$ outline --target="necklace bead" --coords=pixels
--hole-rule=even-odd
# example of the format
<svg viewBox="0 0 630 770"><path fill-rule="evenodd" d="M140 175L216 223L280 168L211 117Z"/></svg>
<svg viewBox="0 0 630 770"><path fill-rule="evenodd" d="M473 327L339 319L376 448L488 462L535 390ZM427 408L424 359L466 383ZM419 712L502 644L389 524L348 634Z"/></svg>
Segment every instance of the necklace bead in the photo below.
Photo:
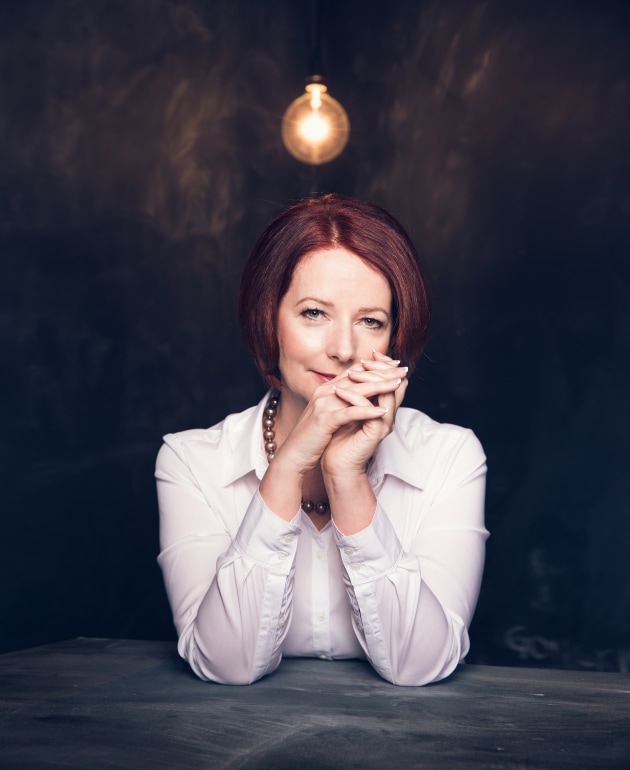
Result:
<svg viewBox="0 0 630 770"><path fill-rule="evenodd" d="M275 442L275 423L280 396L279 391L272 391L264 411L262 420L263 430L264 446L269 464L274 459L277 446ZM329 503L325 501L319 502L301 499L301 508L306 513L316 513L321 515L326 514L329 510Z"/></svg>

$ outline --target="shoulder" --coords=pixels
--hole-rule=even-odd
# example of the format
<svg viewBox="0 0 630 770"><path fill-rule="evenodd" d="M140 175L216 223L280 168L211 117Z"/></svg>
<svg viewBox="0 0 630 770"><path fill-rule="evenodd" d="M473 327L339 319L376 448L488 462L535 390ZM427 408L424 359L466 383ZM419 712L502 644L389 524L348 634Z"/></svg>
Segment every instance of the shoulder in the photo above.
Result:
<svg viewBox="0 0 630 770"><path fill-rule="evenodd" d="M241 412L229 415L221 421L210 427L201 429L191 429L174 433L170 433L163 436L163 444L158 454L157 463L158 469L166 463L171 463L176 458L187 466L196 465L201 462L206 463L218 463L232 455L239 447L243 450L243 440L249 442L259 406L253 406Z"/></svg>
<svg viewBox="0 0 630 770"><path fill-rule="evenodd" d="M402 407L397 411L394 431L383 441L376 465L376 474L394 476L412 485L426 490L431 483L440 483L448 478L465 477L485 470L486 457L480 442L472 430L454 424L437 422L424 413L414 409Z"/></svg>
<svg viewBox="0 0 630 770"><path fill-rule="evenodd" d="M401 407L396 414L395 433L407 443L410 448L427 446L448 445L453 446L466 445L484 454L480 441L471 429L450 423L440 423L419 410Z"/></svg>

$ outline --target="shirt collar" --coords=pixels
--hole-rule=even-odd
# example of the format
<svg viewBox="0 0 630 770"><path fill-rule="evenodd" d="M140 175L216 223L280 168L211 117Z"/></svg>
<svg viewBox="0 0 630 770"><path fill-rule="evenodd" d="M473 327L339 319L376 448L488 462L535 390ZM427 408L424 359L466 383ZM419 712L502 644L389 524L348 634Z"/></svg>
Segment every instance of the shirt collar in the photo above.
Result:
<svg viewBox="0 0 630 770"><path fill-rule="evenodd" d="M229 449L224 470L224 487L228 486L254 470L259 481L264 475L269 464L264 449L262 433L262 418L271 390L265 395L258 405L238 414L229 415L225 421L224 430Z"/></svg>

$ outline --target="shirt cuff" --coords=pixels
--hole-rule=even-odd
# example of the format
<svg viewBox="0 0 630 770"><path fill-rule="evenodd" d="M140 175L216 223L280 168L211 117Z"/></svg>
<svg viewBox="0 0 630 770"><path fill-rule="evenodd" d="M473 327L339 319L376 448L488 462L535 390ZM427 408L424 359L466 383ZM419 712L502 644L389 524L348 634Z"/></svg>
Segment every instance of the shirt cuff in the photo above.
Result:
<svg viewBox="0 0 630 770"><path fill-rule="evenodd" d="M403 548L389 519L379 502L371 524L360 532L353 535L345 536L334 527L335 539L343 564L352 584L356 585L374 580L396 568L403 555Z"/></svg>
<svg viewBox="0 0 630 770"><path fill-rule="evenodd" d="M279 574L289 574L297 548L297 537L301 531L297 524L300 518L299 511L289 523L273 513L266 505L257 489L242 521L234 542L236 547L243 555L266 568L270 569Z"/></svg>

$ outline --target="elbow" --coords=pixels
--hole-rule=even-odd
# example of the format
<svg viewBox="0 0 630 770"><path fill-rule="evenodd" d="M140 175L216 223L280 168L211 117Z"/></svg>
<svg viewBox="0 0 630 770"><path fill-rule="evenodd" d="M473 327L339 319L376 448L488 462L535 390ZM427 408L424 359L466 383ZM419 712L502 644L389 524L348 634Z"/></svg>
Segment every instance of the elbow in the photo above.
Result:
<svg viewBox="0 0 630 770"><path fill-rule="evenodd" d="M214 664L203 656L194 653L190 658L185 658L193 673L202 681L225 685L234 685L238 686L254 684L260 677L252 677L249 672L239 670L235 670L231 667Z"/></svg>
<svg viewBox="0 0 630 770"><path fill-rule="evenodd" d="M191 656L185 658L194 674L202 681L225 685L249 685L257 681L260 677L252 676L250 671L246 668L237 668L227 663L215 660L209 659L204 655L195 650Z"/></svg>
<svg viewBox="0 0 630 770"><path fill-rule="evenodd" d="M457 666L459 661L456 659L452 659L445 665L431 667L427 668L426 664L418 667L412 667L406 668L396 673L395 677L390 680L392 684L399 686L410 687L418 687L436 683L445 679L451 675Z"/></svg>
<svg viewBox="0 0 630 770"><path fill-rule="evenodd" d="M459 662L456 658L448 661L446 665L428 666L426 661L422 661L417 665L410 665L402 668L390 676L380 674L385 679L396 686L409 687L418 687L436 683L445 679L451 675L456 668Z"/></svg>
<svg viewBox="0 0 630 770"><path fill-rule="evenodd" d="M239 655L235 649L230 649L227 654L220 651L208 651L192 636L186 640L182 636L178 645L179 654L188 664L195 675L203 681L226 685L234 685L238 686L253 684L267 674L272 672L279 664L280 658L271 665L261 670L256 670L251 661L244 655Z"/></svg>
<svg viewBox="0 0 630 770"><path fill-rule="evenodd" d="M241 676L229 674L225 675L215 672L209 672L195 665L191 662L189 665L198 678L203 681L217 684L239 686L252 684L258 680Z"/></svg>
<svg viewBox="0 0 630 770"><path fill-rule="evenodd" d="M416 649L405 651L390 668L391 676L383 677L397 686L422 686L439 682L447 678L453 673L468 650L468 635L464 626L453 620L449 625L449 633L444 636L431 637L425 638L425 643Z"/></svg>

